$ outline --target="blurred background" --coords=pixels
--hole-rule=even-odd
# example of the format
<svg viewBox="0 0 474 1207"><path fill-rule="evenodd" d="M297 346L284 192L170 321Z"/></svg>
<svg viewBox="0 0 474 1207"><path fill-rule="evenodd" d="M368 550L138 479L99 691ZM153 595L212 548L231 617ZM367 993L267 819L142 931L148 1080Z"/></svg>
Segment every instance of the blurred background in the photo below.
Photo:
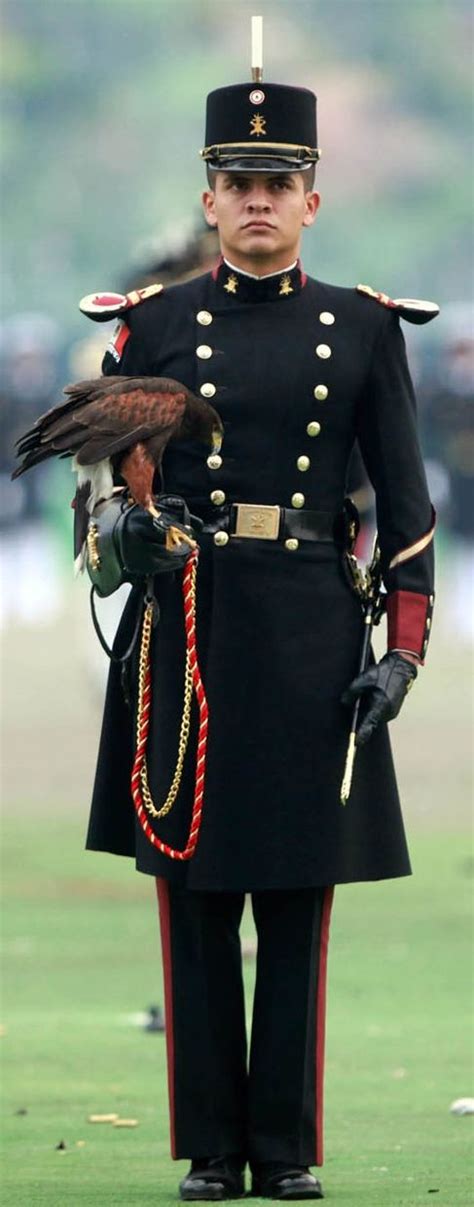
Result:
<svg viewBox="0 0 474 1207"><path fill-rule="evenodd" d="M73 581L71 500L75 487L68 463L48 465L12 484L13 442L55 400L64 382L96 374L111 328L82 318L76 304L85 293L184 279L214 263L217 246L200 215L205 94L214 87L250 78L250 14L264 15L264 78L311 87L317 94L321 162L316 175L323 202L315 227L304 235L304 265L311 274L340 285L366 283L395 297L429 298L441 305L441 316L426 327L403 326L419 400L421 434L431 492L438 514L438 600L429 663L393 732L407 821L428 910L438 900L448 948L458 934L457 897L474 872L469 843L471 784L471 701L468 683L474 633L473 369L471 76L472 72L472 5L462 0L205 0L4 0L2 15L2 215L3 283L0 302L0 400L3 438L0 459L0 541L5 894L11 908L5 928L6 966L13 974L5 1005L16 1082L29 1096L44 1061L44 1043L22 1064L26 1033L34 1046L37 1020L50 1036L54 1085L65 1084L55 1034L70 1060L78 1101L91 1102L72 1055L81 1050L84 1019L93 996L96 1024L105 1036L110 974L115 989L114 1016L126 1019L161 992L148 878L135 876L128 862L82 853L107 668L88 616L87 583ZM369 547L373 503L362 467L354 462L350 484L364 515L362 555ZM360 895L342 910L341 931L363 920L366 897ZM111 636L123 602L115 597L101 606L103 626ZM336 935L333 978L344 982L348 944ZM107 931L101 969L86 940L101 926ZM465 982L451 980L453 1017L465 1001ZM459 1060L457 1080L446 1075L445 1096L466 1092ZM83 938L78 972L71 955L71 935L78 925ZM100 1201L63 1190L57 1203ZM24 1186L9 1202L43 1202ZM411 957L407 905L406 950L393 961ZM119 1202L105 1186L100 1203ZM133 940L125 958L122 937Z"/></svg>

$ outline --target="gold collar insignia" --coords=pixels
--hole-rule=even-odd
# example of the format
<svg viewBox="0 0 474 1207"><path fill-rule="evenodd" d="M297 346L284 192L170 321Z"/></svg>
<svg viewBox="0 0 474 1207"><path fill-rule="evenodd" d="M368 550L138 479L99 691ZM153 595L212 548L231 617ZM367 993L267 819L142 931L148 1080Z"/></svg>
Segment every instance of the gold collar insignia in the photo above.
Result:
<svg viewBox="0 0 474 1207"><path fill-rule="evenodd" d="M224 290L225 290L230 294L236 294L239 284L238 279L234 273L231 273L228 277L227 281L224 286Z"/></svg>
<svg viewBox="0 0 474 1207"><path fill-rule="evenodd" d="M279 296L286 296L294 292L293 288L289 274L284 274L280 281Z"/></svg>

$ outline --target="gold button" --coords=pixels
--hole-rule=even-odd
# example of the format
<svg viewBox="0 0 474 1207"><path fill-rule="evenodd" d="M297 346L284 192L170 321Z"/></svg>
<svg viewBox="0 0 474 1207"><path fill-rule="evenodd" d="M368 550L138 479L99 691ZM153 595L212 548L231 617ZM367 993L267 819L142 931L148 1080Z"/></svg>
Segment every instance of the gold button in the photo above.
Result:
<svg viewBox="0 0 474 1207"><path fill-rule="evenodd" d="M206 382L201 385L200 390L201 395L207 398L215 397L214 396L216 393L216 386L212 383Z"/></svg>
<svg viewBox="0 0 474 1207"><path fill-rule="evenodd" d="M310 458L305 455L300 455L297 460L297 467L302 473L308 470L310 466Z"/></svg>
<svg viewBox="0 0 474 1207"><path fill-rule="evenodd" d="M293 507L298 509L303 507L305 502L305 497L301 492L297 492L292 495L291 502Z"/></svg>
<svg viewBox="0 0 474 1207"><path fill-rule="evenodd" d="M319 314L319 319L322 324L330 326L334 324L335 320L335 316L330 312L324 311Z"/></svg>
<svg viewBox="0 0 474 1207"><path fill-rule="evenodd" d="M212 470L216 470L222 467L222 457L218 454L215 453L210 455L207 459L207 466Z"/></svg>
<svg viewBox="0 0 474 1207"><path fill-rule="evenodd" d="M429 598L429 603L432 607L434 603L434 595L430 595Z"/></svg>
<svg viewBox="0 0 474 1207"><path fill-rule="evenodd" d="M315 437L319 435L321 430L321 424L317 421L311 421L307 426L306 430L308 435L311 437Z"/></svg>
<svg viewBox="0 0 474 1207"><path fill-rule="evenodd" d="M431 626L431 619L428 617L426 620L426 630L429 630Z"/></svg>
<svg viewBox="0 0 474 1207"><path fill-rule="evenodd" d="M330 346L325 344L319 344L315 350L318 357L322 359L327 359L331 357L332 353ZM199 349L198 354L199 356Z"/></svg>
<svg viewBox="0 0 474 1207"><path fill-rule="evenodd" d="M323 401L327 399L328 395L328 386L321 384L314 387L314 394L315 398L319 401Z"/></svg>
<svg viewBox="0 0 474 1207"><path fill-rule="evenodd" d="M197 357L200 359L206 360L212 357L212 348L209 346L204 344L197 347L196 352Z"/></svg>
<svg viewBox="0 0 474 1207"><path fill-rule="evenodd" d="M214 505L220 505L224 503L226 496L224 491L220 490L215 490L211 492L210 497L211 500Z"/></svg>
<svg viewBox="0 0 474 1207"><path fill-rule="evenodd" d="M212 323L213 317L211 313L206 310L202 310L197 313L197 322L201 325L206 326Z"/></svg>
<svg viewBox="0 0 474 1207"><path fill-rule="evenodd" d="M216 546L225 546L229 540L229 536L227 532L223 531L217 531L214 535L213 539Z"/></svg>
<svg viewBox="0 0 474 1207"><path fill-rule="evenodd" d="M290 538L285 541L285 548L290 551L295 551L299 548L299 543L298 539L294 538Z"/></svg>

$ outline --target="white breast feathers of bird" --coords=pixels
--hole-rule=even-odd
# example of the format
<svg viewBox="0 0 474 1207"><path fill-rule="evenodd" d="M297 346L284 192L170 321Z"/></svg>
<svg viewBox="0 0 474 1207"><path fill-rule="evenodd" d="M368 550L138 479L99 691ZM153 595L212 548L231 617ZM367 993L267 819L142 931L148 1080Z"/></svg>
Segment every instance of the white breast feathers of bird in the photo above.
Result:
<svg viewBox="0 0 474 1207"><path fill-rule="evenodd" d="M99 501L109 499L113 493L113 478L111 462L108 457L91 465L83 466L78 464L77 457L72 458L72 470L77 474L78 488L90 482L90 492L86 505L90 515Z"/></svg>

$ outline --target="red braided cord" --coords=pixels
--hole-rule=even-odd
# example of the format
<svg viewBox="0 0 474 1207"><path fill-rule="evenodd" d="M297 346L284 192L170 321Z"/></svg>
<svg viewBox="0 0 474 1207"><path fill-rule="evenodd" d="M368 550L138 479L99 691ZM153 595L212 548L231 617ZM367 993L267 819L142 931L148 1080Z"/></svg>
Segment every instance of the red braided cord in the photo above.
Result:
<svg viewBox="0 0 474 1207"><path fill-rule="evenodd" d="M145 757L148 737L151 702L151 687L150 654L148 653L139 732L131 779L131 791L139 822L148 840L165 855L173 859L184 861L190 859L195 851L199 835L202 817L205 776L207 734L208 728L208 706L197 658L195 624L193 614L192 583L193 570L198 561L199 551L197 548L189 557L185 567L183 578L183 590L186 644L189 655L194 687L199 709L199 729L198 734L194 799L189 833L185 849L178 851L159 839L149 823L143 803L141 787L141 772Z"/></svg>

